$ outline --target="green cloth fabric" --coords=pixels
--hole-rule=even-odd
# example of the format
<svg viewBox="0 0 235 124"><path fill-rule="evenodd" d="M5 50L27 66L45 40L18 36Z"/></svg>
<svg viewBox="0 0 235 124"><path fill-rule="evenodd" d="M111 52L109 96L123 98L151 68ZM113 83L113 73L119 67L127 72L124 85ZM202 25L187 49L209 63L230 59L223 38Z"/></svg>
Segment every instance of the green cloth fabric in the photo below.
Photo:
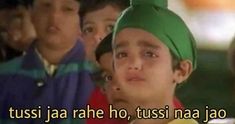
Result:
<svg viewBox="0 0 235 124"><path fill-rule="evenodd" d="M167 0L132 0L130 1L132 6L134 5L138 5L138 4L142 5L146 4L153 5L153 4L164 8L167 8L168 3L167 5Z"/></svg>
<svg viewBox="0 0 235 124"><path fill-rule="evenodd" d="M182 60L188 59L191 60L194 69L196 69L196 47L195 40L192 34L182 19L177 15L168 9L167 8L167 0L131 0L131 6L122 12L115 25L114 30L113 38L115 38L116 34L120 32L122 30L126 28L136 28L144 30L154 35L155 36L167 46L175 56Z"/></svg>

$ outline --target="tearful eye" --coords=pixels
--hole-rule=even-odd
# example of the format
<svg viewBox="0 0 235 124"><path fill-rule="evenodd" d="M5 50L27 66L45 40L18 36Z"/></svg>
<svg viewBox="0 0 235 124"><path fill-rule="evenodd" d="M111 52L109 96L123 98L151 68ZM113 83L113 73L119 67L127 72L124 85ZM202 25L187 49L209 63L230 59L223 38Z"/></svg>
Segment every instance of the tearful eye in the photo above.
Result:
<svg viewBox="0 0 235 124"><path fill-rule="evenodd" d="M95 30L91 27L85 27L82 31L84 32L82 33L89 34L91 33Z"/></svg>
<svg viewBox="0 0 235 124"><path fill-rule="evenodd" d="M108 25L106 29L108 33L109 32L113 32L112 31L114 27L114 25Z"/></svg>
<svg viewBox="0 0 235 124"><path fill-rule="evenodd" d="M108 82L112 81L112 76L110 75L105 75L104 78L105 81Z"/></svg>
<svg viewBox="0 0 235 124"><path fill-rule="evenodd" d="M126 57L127 57L127 53L123 52L120 52L116 54L116 58L120 59Z"/></svg>
<svg viewBox="0 0 235 124"><path fill-rule="evenodd" d="M150 51L148 51L144 53L144 56L149 57L151 57L154 58L158 56L154 53Z"/></svg>

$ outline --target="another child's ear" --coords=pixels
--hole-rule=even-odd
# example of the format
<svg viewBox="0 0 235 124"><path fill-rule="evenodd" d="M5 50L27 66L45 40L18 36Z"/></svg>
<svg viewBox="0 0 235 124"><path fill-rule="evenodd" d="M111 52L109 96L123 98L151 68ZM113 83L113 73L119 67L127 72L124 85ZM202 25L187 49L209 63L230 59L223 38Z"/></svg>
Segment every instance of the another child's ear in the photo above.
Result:
<svg viewBox="0 0 235 124"><path fill-rule="evenodd" d="M189 60L184 60L180 61L178 66L174 71L174 82L178 84L179 84L186 80L191 74L193 69L192 62Z"/></svg>

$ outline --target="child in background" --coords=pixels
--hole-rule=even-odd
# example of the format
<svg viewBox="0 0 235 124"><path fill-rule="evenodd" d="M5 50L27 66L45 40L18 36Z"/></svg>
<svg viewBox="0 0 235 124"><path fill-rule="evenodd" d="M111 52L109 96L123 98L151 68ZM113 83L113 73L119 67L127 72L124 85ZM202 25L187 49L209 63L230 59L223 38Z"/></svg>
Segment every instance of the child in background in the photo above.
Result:
<svg viewBox="0 0 235 124"><path fill-rule="evenodd" d="M80 13L81 21L82 32L82 36L84 40L85 47L86 49L87 59L93 62L94 63L96 63L95 59L95 55L94 52L97 46L101 41L108 33L112 31L113 26L120 12L124 9L129 5L129 0L82 0L81 3ZM99 91L98 87L92 95L90 103L93 108L98 108L101 106L105 107L104 108L108 106L108 104L105 97L101 94L100 89ZM182 108L181 103L177 100L179 99L174 99L174 105L178 108ZM111 39L110 42L110 49L107 51L111 52Z"/></svg>
<svg viewBox="0 0 235 124"><path fill-rule="evenodd" d="M26 51L36 37L36 33L33 25L31 21L30 15L29 2L25 0L1 0L0 3L0 41L2 45L2 51L3 59L1 60L0 61L4 62L16 57L21 56L24 51Z"/></svg>
<svg viewBox="0 0 235 124"><path fill-rule="evenodd" d="M95 50L97 46L104 37L112 31L115 22L122 10L123 10L129 6L129 0L81 0L80 2L81 4L79 13L80 15L81 21L81 25L83 42L85 46L86 57L90 64L91 68L92 66L91 73L97 73L97 67L95 59ZM108 106L108 104L107 100L100 90L98 86L93 93L92 93L89 104L90 104L92 108L97 109L101 108L105 110ZM115 123L110 119L106 118L104 119L88 119L87 122L89 124L102 124L106 123L110 124ZM100 86L99 83L95 83L99 86Z"/></svg>
<svg viewBox="0 0 235 124"><path fill-rule="evenodd" d="M111 46L112 40L112 33L110 33L103 39L97 47L96 51L95 49L95 54L96 60L98 63L100 67L100 71L101 70L99 75L99 79L103 79L101 80L96 80L99 81L99 84L102 84L101 88L103 89L103 90L105 94L105 87L113 81L112 78L113 67L112 50L112 44ZM127 124L127 121L122 119L106 119L105 121L104 119L102 124ZM101 107L105 110L107 114L106 117L109 117L109 107L108 105L104 105L102 106L98 106ZM106 100L106 97L104 96L103 100L107 101Z"/></svg>
<svg viewBox="0 0 235 124"><path fill-rule="evenodd" d="M97 46L104 37L112 31L115 22L122 10L123 10L129 6L129 0L81 0L81 5L80 12L82 33L82 37L84 41L87 59L95 63L95 50Z"/></svg>
<svg viewBox="0 0 235 124"><path fill-rule="evenodd" d="M26 54L7 63L0 65L0 123L7 124L8 121L14 121L11 123L24 124L43 124L47 118L47 107L49 106L55 109L61 110L62 108L66 110L68 114L67 119L51 119L49 123L52 124L70 124L73 120L72 113L75 108L77 109L86 108L86 106L94 89L94 84L91 80L88 70L84 65L86 64L85 59L85 52L82 44L79 40L80 28L80 18L78 14L80 4L79 0L29 0L32 2L30 8L32 11L31 17L38 37L25 53ZM11 119L9 109L11 107L18 110L19 114L20 109L26 109L37 108L41 105L42 114L41 118L37 119L31 118L23 118L25 114L20 114L22 119ZM78 121L83 121L80 124L84 121L80 119Z"/></svg>

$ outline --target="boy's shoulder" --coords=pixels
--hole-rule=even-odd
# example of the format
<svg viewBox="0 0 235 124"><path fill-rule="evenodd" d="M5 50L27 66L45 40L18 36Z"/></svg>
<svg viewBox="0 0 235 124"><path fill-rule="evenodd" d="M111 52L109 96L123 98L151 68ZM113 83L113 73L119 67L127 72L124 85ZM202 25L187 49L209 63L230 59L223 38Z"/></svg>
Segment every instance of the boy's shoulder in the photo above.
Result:
<svg viewBox="0 0 235 124"><path fill-rule="evenodd" d="M0 75L4 74L8 74L17 73L15 72L19 71L20 68L22 63L23 57L24 56L20 56L20 57L15 58L9 61L4 63L0 63Z"/></svg>

